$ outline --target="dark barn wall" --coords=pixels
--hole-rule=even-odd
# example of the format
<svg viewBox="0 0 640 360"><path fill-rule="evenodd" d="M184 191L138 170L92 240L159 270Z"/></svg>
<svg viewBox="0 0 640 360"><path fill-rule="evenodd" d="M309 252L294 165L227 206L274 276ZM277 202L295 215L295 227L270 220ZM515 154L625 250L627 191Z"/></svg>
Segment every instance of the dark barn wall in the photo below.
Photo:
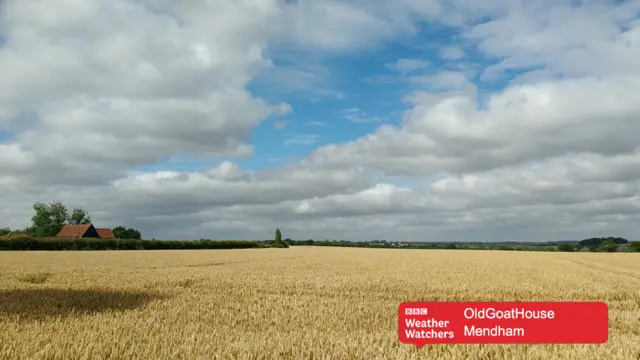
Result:
<svg viewBox="0 0 640 360"><path fill-rule="evenodd" d="M91 226L90 226L82 237L85 238L100 238L95 227Z"/></svg>

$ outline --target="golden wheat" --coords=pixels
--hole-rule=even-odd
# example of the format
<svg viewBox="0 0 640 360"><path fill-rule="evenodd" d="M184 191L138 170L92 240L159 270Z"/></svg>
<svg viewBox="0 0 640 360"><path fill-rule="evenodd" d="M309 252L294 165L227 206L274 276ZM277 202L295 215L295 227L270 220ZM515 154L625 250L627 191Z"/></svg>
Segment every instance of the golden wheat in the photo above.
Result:
<svg viewBox="0 0 640 360"><path fill-rule="evenodd" d="M298 247L289 249L101 252L0 252L0 359L358 359L640 359L640 260L636 254L500 252L486 251L408 250ZM610 339L605 345L449 345L427 346L420 350L397 341L397 308L401 301L605 300L610 306Z"/></svg>

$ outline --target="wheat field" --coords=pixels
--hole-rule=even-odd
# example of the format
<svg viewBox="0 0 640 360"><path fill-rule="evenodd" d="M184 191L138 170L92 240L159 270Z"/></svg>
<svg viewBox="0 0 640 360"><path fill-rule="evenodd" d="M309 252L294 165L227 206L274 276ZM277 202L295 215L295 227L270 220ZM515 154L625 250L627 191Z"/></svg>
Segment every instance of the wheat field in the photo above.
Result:
<svg viewBox="0 0 640 360"><path fill-rule="evenodd" d="M640 257L635 254L507 252L503 251L413 250L296 247L287 249L160 251L35 252L0 252L0 359L381 359L640 359ZM397 308L401 301L477 301L597 300L607 302L610 309L610 338L605 345L428 345L420 350L397 341Z"/></svg>

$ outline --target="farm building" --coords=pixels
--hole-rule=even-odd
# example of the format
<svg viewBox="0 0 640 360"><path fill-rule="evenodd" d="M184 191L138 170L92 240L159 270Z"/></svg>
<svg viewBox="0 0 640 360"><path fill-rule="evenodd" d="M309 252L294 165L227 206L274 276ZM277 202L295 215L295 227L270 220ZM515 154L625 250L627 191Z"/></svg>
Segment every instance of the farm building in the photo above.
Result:
<svg viewBox="0 0 640 360"><path fill-rule="evenodd" d="M21 237L29 237L29 234L25 232L12 232L3 236L0 236L0 238L9 239Z"/></svg>
<svg viewBox="0 0 640 360"><path fill-rule="evenodd" d="M99 234L95 227L91 224L86 224L82 225L65 225L55 237L68 238L100 238Z"/></svg>
<svg viewBox="0 0 640 360"><path fill-rule="evenodd" d="M96 228L96 230L100 238L105 239L115 239L115 235L114 235L112 230L107 228Z"/></svg>

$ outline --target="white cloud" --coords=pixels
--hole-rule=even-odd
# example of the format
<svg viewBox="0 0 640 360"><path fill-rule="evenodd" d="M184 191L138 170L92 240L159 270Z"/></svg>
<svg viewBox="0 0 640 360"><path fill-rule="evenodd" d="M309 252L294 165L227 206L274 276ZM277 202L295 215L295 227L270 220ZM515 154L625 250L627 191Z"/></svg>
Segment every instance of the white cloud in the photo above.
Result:
<svg viewBox="0 0 640 360"><path fill-rule="evenodd" d="M1 12L5 42L0 50L0 71L4 86L13 90L0 94L0 113L14 113L26 110L33 112L35 121L8 144L14 153L12 164L3 173L16 172L17 166L40 181L46 181L42 175L51 173L53 166L66 170L64 178L86 178L95 166L95 180L102 180L99 168L116 175L122 167L159 161L176 154L187 153L205 156L218 155L247 156L253 148L244 141L251 129L268 116L290 112L288 104L269 104L247 92L244 87L251 79L251 73L269 66L269 60L262 57L262 48L269 32L269 24L279 12L275 5L259 8L250 3L234 3L228 6L197 4L183 8L173 8L173 3L156 3L152 12L144 3L125 1L102 2L91 0L86 2L60 1L54 6L35 1L8 1ZM245 34L230 41L228 33ZM32 160L16 164L22 158ZM4 117L4 123L13 119Z"/></svg>
<svg viewBox="0 0 640 360"><path fill-rule="evenodd" d="M559 81L551 83L515 86L490 98L486 109L479 108L474 98L462 94L439 99L428 96L413 96L414 107L406 116L401 128L382 126L373 134L339 146L322 147L310 156L310 161L320 166L348 166L355 164L374 167L386 172L413 175L427 175L440 171L456 173L469 173L559 156L569 153L595 153L609 156L634 152L639 143L635 134L640 132L640 124L635 120L640 111L640 99L638 94L627 90L640 87L640 77L628 76L624 78L611 78L605 81L592 78Z"/></svg>
<svg viewBox="0 0 640 360"><path fill-rule="evenodd" d="M616 74L638 73L640 69L638 64L634 59L639 55L638 42L640 38L636 19L640 11L640 5L636 2L622 2L615 4L609 1L590 2L578 7L563 3L557 3L542 11L536 6L525 6L515 9L504 16L479 25L469 30L465 35L468 39L479 40L479 49L487 54L502 59L496 64L486 69L485 78L499 77L502 71L543 67L552 74L570 77L595 76L604 76Z"/></svg>
<svg viewBox="0 0 640 360"><path fill-rule="evenodd" d="M330 1L302 1L296 2L296 6L288 7L286 11L293 21L290 28L286 28L285 38L306 44L313 49L333 52L366 48L374 46L381 40L389 40L396 36L413 34L419 29L415 25L416 21L420 19L434 18L441 15L441 7L438 1L432 0L423 1L405 0L390 2L342 1L328 0Z"/></svg>

